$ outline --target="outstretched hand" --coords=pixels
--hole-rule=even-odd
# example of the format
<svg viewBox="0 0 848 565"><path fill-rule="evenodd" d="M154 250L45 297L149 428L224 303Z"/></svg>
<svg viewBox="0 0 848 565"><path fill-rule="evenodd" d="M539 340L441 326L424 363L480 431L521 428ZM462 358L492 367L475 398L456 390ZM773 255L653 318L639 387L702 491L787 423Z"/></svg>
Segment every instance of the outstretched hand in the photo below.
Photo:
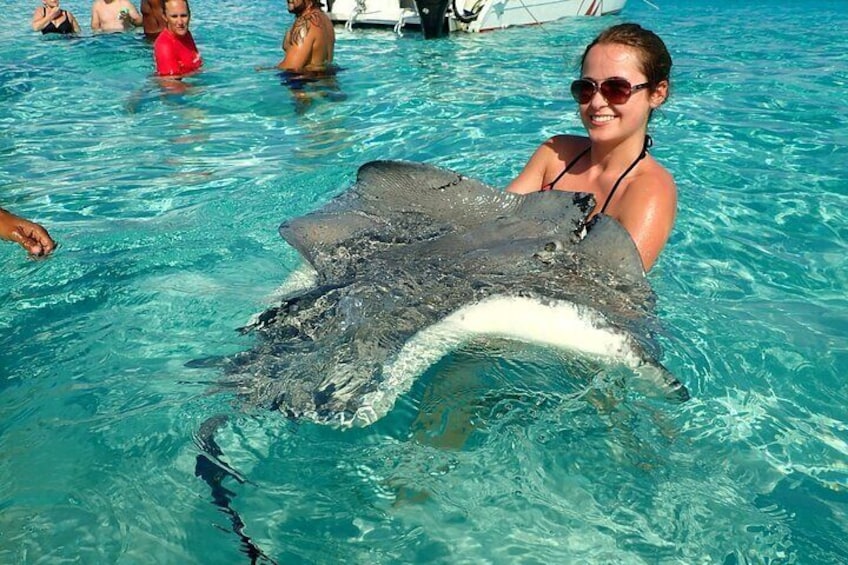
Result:
<svg viewBox="0 0 848 565"><path fill-rule="evenodd" d="M0 209L0 238L18 243L31 255L35 257L42 257L51 253L57 245L46 230L40 225Z"/></svg>

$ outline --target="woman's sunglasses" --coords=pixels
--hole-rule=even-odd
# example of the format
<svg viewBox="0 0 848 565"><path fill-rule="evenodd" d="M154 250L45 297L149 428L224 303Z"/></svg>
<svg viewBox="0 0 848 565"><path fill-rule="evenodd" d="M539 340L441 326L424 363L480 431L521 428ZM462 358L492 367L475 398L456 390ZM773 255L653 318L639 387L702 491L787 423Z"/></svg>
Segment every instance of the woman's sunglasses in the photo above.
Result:
<svg viewBox="0 0 848 565"><path fill-rule="evenodd" d="M583 78L574 81L571 85L571 93L575 100L580 104L587 104L598 91L603 97L608 103L618 105L625 104L634 92L649 86L649 82L633 85L626 79L617 77L613 77L602 81L600 84L591 79Z"/></svg>

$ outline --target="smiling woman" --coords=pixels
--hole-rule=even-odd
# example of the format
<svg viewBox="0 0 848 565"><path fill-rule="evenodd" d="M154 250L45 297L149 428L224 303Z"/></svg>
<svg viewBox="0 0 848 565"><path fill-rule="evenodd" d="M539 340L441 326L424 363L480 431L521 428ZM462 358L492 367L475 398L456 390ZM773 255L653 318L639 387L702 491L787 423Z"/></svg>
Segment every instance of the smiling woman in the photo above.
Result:
<svg viewBox="0 0 848 565"><path fill-rule="evenodd" d="M154 45L154 56L158 75L177 78L198 71L202 65L202 59L191 34L189 27L191 14L188 4L185 0L167 0L164 5L166 27L159 35Z"/></svg>
<svg viewBox="0 0 848 565"><path fill-rule="evenodd" d="M605 30L586 48L582 60L582 77L571 84L571 94L579 106L579 113L588 137L565 135L554 136L539 147L520 174L507 188L510 192L525 193L555 189L593 194L598 205L580 231L590 230L594 219L605 213L622 224L637 246L645 271L650 270L670 235L677 208L676 186L671 175L647 153L652 141L647 135L648 122L654 110L664 103L668 95L671 58L662 40L655 34L635 24L620 24Z"/></svg>

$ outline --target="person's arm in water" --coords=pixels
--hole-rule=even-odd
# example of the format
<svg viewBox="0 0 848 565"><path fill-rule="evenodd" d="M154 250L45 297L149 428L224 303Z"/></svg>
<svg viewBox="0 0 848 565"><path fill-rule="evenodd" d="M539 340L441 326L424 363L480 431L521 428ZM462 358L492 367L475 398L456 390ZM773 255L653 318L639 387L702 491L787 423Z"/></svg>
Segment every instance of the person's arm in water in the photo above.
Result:
<svg viewBox="0 0 848 565"><path fill-rule="evenodd" d="M0 239L19 243L30 254L37 257L45 256L52 252L55 247L55 243L45 229L38 224L12 214L0 207Z"/></svg>

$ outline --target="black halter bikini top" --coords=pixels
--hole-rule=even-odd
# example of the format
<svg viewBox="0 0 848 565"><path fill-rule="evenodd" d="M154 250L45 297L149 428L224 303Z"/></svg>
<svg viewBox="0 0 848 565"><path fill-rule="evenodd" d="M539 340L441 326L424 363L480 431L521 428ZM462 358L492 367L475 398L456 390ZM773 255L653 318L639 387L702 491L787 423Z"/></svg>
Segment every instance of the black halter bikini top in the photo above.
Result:
<svg viewBox="0 0 848 565"><path fill-rule="evenodd" d="M606 208L622 181L631 171L647 154L648 149L652 146L652 140L650 136L646 135L642 150L636 158L619 177L613 186L602 207L598 215L603 214ZM591 148L591 145L577 155L574 159L570 161L558 176L551 182L542 187L540 191L545 191L552 190L554 186L583 156L587 154Z"/></svg>
<svg viewBox="0 0 848 565"><path fill-rule="evenodd" d="M41 30L42 34L58 33L59 34L70 34L74 32L73 25L70 20L69 12L62 10L63 15L65 16L65 20L57 26L51 21ZM43 10L46 16L46 6Z"/></svg>

